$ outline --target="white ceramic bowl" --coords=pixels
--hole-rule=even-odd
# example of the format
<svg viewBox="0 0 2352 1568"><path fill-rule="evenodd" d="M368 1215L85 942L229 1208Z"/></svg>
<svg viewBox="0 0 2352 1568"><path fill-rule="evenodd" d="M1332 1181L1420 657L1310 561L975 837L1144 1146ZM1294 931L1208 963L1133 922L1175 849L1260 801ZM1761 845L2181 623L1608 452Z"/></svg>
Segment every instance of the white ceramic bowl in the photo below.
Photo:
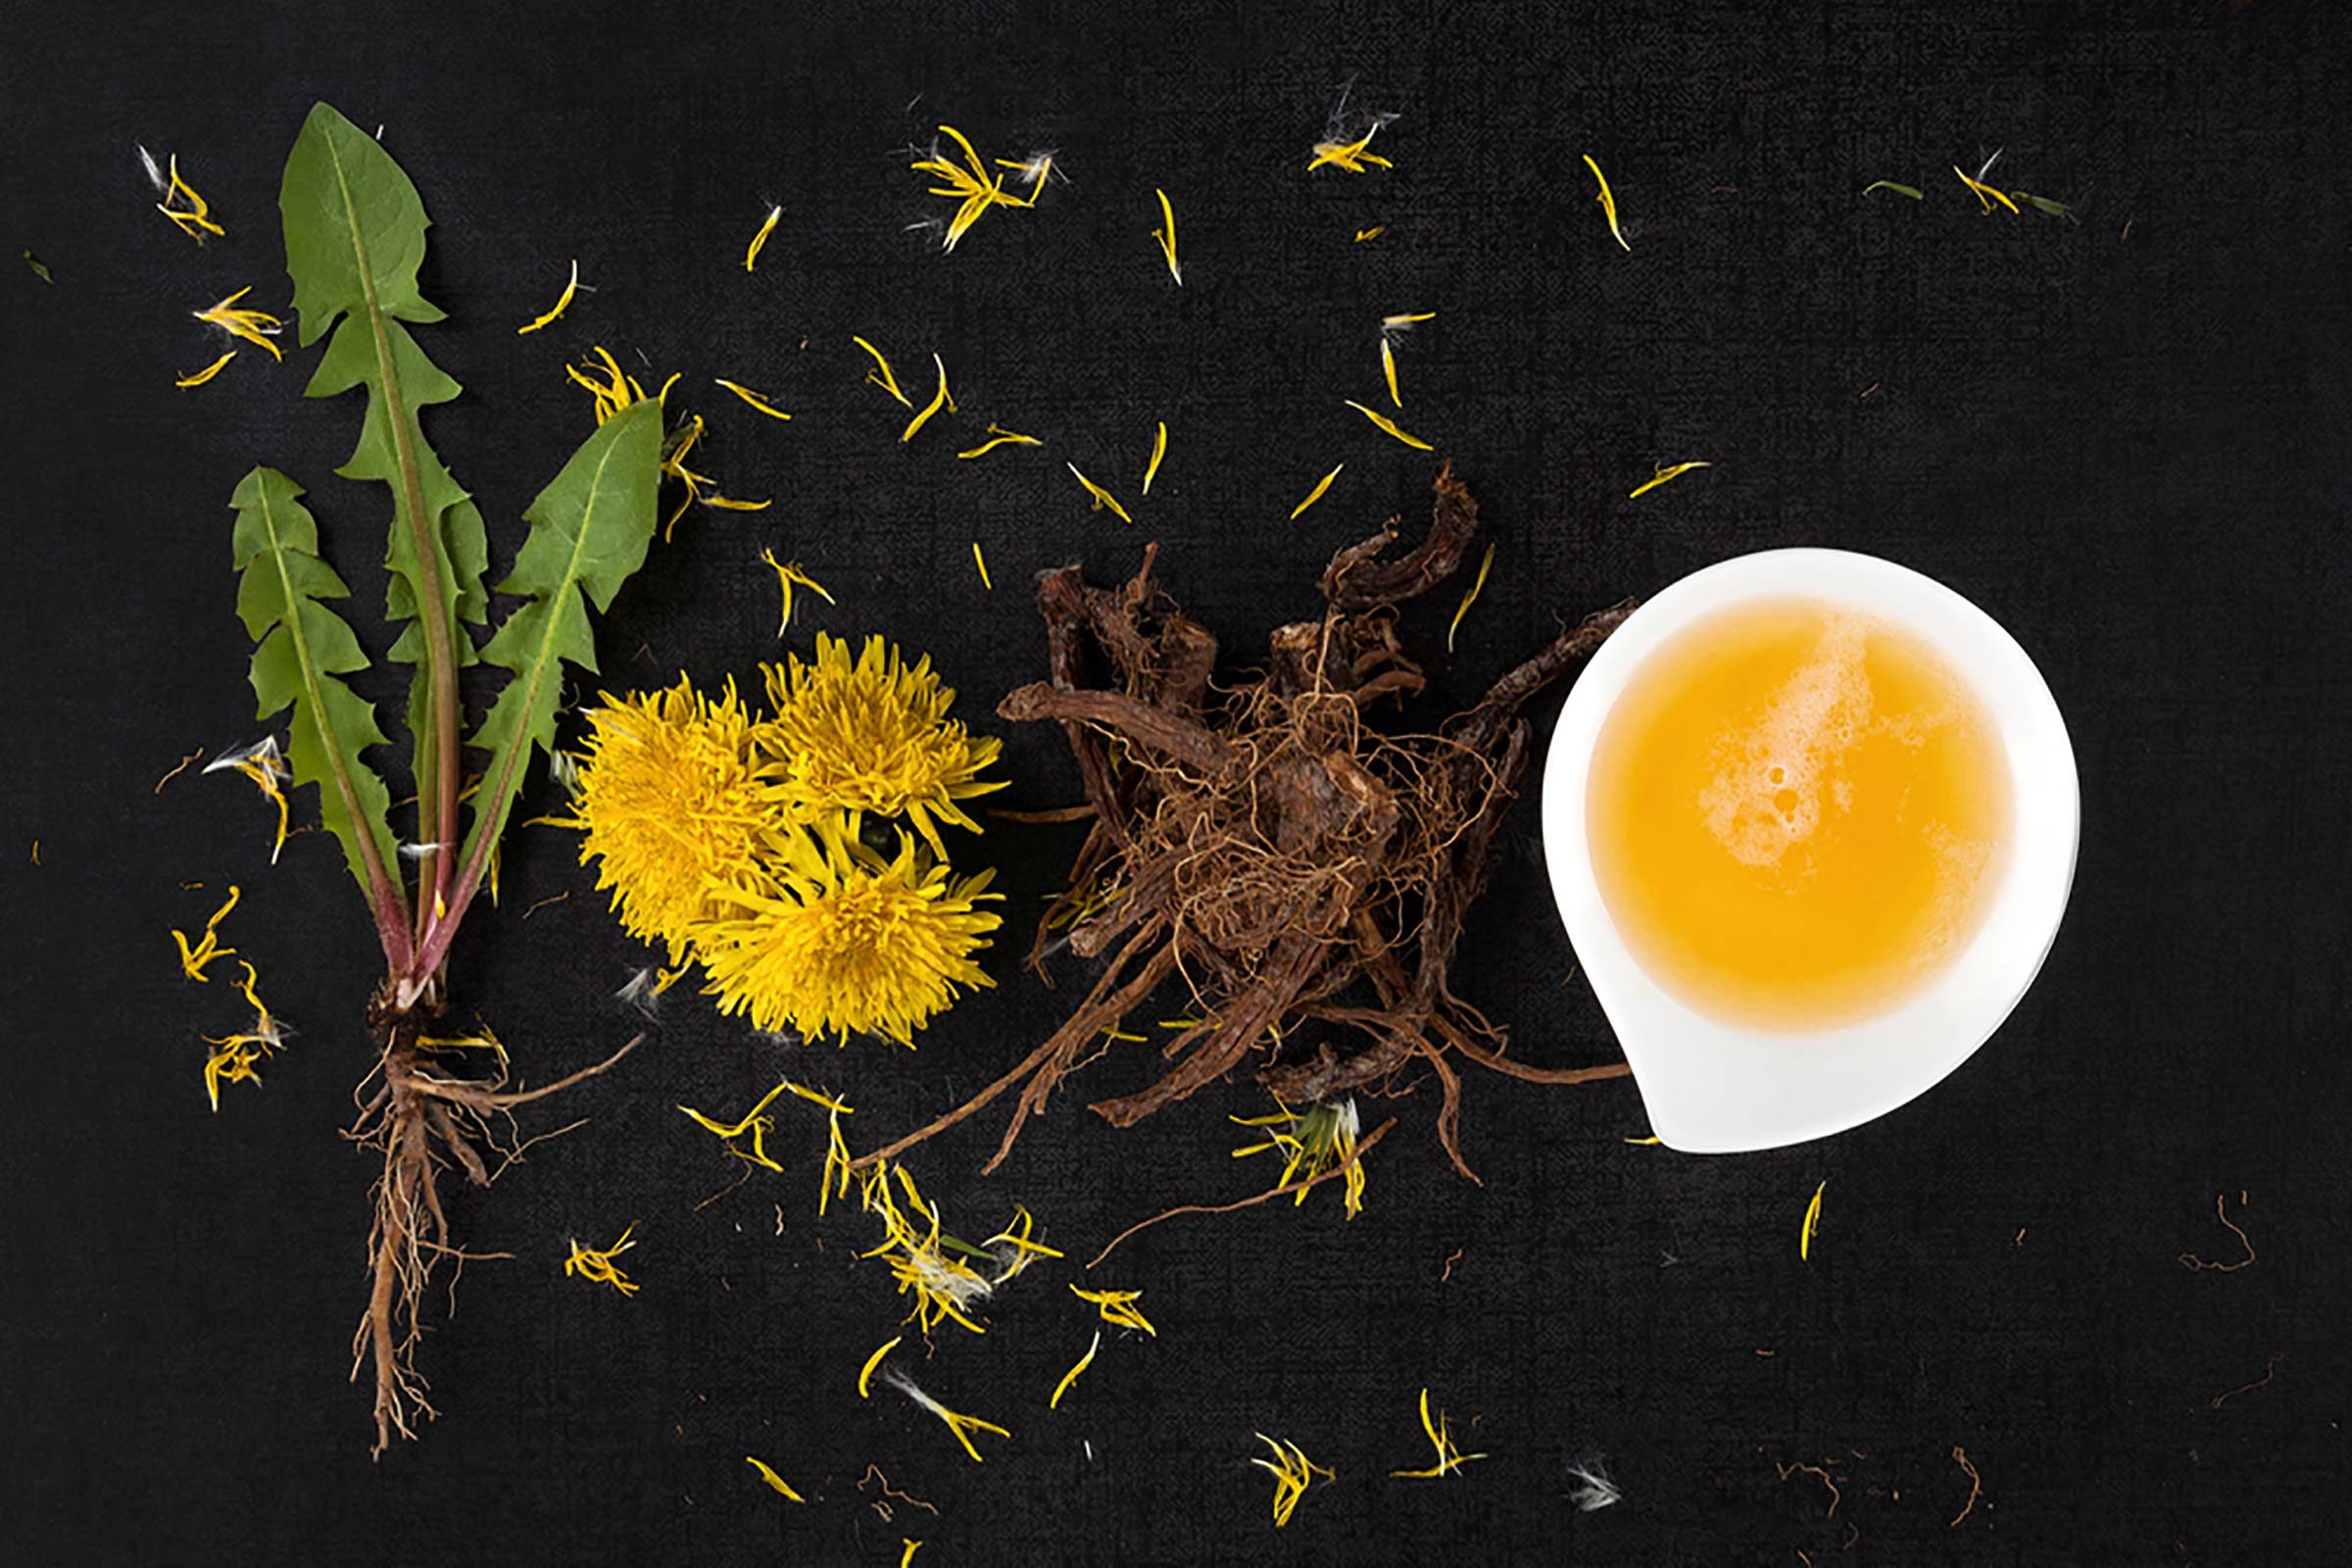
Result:
<svg viewBox="0 0 2352 1568"><path fill-rule="evenodd" d="M1632 1065L1655 1133L1665 1146L1690 1152L1730 1152L1778 1147L1843 1131L1900 1106L1943 1079L1993 1034L2033 982L2055 937L2071 887L2079 840L2079 781L2068 732L2047 685L2021 647L1995 621L1959 594L1909 568L1868 556L1825 549L1786 549L1734 558L1682 578L1637 610L1597 652L1569 695L1550 747L1542 803L1544 848L1556 899L1578 958ZM1741 601L1790 596L1848 606L1905 628L1935 649L1971 684L2004 743L2012 780L2013 835L2002 876L1974 941L1919 993L1886 1012L1814 1034L1749 1030L1705 1017L1661 989L1629 954L1595 883L1587 830L1588 770L1597 735L1630 677L1660 645L1695 619Z"/></svg>

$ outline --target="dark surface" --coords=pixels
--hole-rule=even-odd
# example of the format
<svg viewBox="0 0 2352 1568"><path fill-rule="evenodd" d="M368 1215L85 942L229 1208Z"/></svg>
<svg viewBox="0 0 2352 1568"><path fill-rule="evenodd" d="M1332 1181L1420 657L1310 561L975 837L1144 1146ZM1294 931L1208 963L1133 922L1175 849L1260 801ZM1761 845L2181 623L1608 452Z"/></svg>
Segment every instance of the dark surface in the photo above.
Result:
<svg viewBox="0 0 2352 1568"><path fill-rule="evenodd" d="M0 27L10 460L0 1468L17 1561L2328 1562L2345 1556L2347 203L2341 24L2330 7L2141 0L2013 11L1909 5L1609 7L1605 18L1238 9L1106 25L1094 8L873 10L851 21L710 7L690 22L598 7L428 26L406 8L159 8L93 24L73 7L15 7ZM1043 1407L1087 1310L1041 1270L1006 1292L983 1341L950 1330L922 1380L1011 1429L973 1465L896 1396L851 1386L899 1315L855 1213L812 1212L821 1121L788 1110L786 1165L696 1211L734 1177L673 1106L748 1104L782 1069L843 1090L866 1147L957 1101L1026 1051L1083 977L1051 994L1013 969L1073 839L999 825L978 842L1012 894L997 990L967 1002L908 1054L868 1043L840 1054L755 1041L683 991L634 1058L531 1124L592 1123L535 1152L456 1222L474 1246L519 1254L470 1271L423 1358L444 1416L370 1466L366 1396L346 1384L368 1164L335 1133L365 1070L372 942L333 845L320 835L267 865L268 811L241 782L157 778L190 749L258 735L232 604L226 498L257 460L309 486L368 638L388 497L329 472L356 438L358 402L304 405L308 354L176 391L216 352L185 313L245 284L287 299L273 208L286 147L315 97L382 123L436 220L422 343L467 394L430 418L505 562L527 502L588 426L560 367L593 341L662 373L713 420L706 456L727 491L777 497L757 516L698 513L600 628L609 682L652 684L684 667L706 682L779 649L763 545L804 561L841 601L794 629L879 630L927 651L987 707L1042 671L1025 580L1039 566L1125 575L1148 537L1173 590L1243 658L1312 603L1327 554L1397 508L1419 518L1432 463L1369 431L1341 399L1380 385L1373 323L1392 312L1438 309L1403 347L1407 422L1458 459L1499 542L1493 581L1444 658L1449 591L1411 622L1441 680L1427 711L1476 689L1573 615L1742 550L1799 543L1891 556L1990 610L2036 657L2069 716L2084 790L2081 873L2064 932L2037 987L1988 1049L1921 1102L1823 1145L1738 1158L1687 1158L1622 1141L1647 1131L1635 1090L1471 1079L1464 1143L1483 1187L1453 1175L1431 1130L1434 1095L1375 1106L1403 1118L1373 1160L1368 1212L1344 1226L1331 1197L1169 1223L1099 1272L1142 1290L1158 1339L1104 1348L1058 1413ZM1075 1261L1158 1207L1246 1193L1225 1115L1260 1107L1246 1082L1116 1132L1083 1101L1146 1081L1145 1053L1113 1055L1027 1138L998 1178L973 1173L1002 1125L992 1112L912 1157L952 1219L984 1234L1025 1200ZM569 839L543 828L513 840L503 908L469 921L453 967L460 1015L497 1027L535 1082L590 1061L633 1021L609 999L642 957L589 894ZM1614 1054L1554 920L1524 806L1457 988L1513 1027L1522 1055L1554 1064ZM266 1084L206 1114L197 1032L237 1018L227 987L184 983L166 937L241 883L226 934L304 1034ZM928 203L898 149L947 119L989 154L1054 148L1067 174L1036 213L995 213L950 258L905 227ZM1392 174L1302 171L1336 88L1398 114ZM910 387L941 351L964 416L906 448L901 411L863 384L852 331L890 351ZM176 152L230 236L199 252L149 209L132 143ZM1999 146L2006 182L2078 203L2080 223L1983 216L1948 171ZM1338 1478L1277 1535L1253 1430L1294 1438ZM1388 1480L1428 1461L1412 1406L1423 1384L1490 1458L1445 1484ZM1155 491L1129 528L1092 514L1062 463L1133 494L1153 425L1174 432ZM1057 740L1010 735L1006 801L1057 806L1074 795ZM565 1237L641 1239L627 1300L561 1274ZM1625 1501L1592 1515L1566 1503L1566 1465L1599 1455ZM877 1463L934 1503L885 1523L854 1490ZM1163 184L1178 206L1188 287L1162 272L1148 233ZM553 330L513 331L551 301L569 258L596 288ZM1579 155L1615 182L1633 251L1608 239ZM2236 1256L2213 1202L2241 1218L2258 1260L2192 1273L2175 1255ZM727 374L800 416L769 423L707 385ZM956 463L991 418L1048 439ZM772 201L786 217L748 277L742 246ZM1625 500L1655 460L1714 468ZM1808 1267L1795 1234L1825 1178L1826 1216ZM812 1504L759 1487L747 1452L775 1463ZM1348 466L1316 511L1283 514L1334 462ZM1876 177L1923 184L1928 200L1854 194ZM998 586L981 591L968 544L983 541Z"/></svg>

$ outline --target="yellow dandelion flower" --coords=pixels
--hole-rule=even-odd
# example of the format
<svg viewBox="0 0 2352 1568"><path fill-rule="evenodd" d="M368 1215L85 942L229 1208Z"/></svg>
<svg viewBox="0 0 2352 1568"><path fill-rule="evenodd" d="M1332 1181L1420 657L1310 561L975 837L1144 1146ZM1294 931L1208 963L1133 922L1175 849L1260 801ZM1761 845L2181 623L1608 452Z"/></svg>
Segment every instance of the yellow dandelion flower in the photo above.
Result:
<svg viewBox="0 0 2352 1568"><path fill-rule="evenodd" d="M835 822L775 835L768 860L710 890L724 912L696 922L690 932L723 1014L747 1013L760 1030L793 1030L808 1037L878 1033L911 1048L913 1033L954 1003L960 989L993 984L972 957L1002 921L979 906L989 875L956 878L947 866L921 855L913 838L902 832L897 857L886 861Z"/></svg>
<svg viewBox="0 0 2352 1568"><path fill-rule="evenodd" d="M857 838L864 811L907 818L937 857L946 858L935 818L979 832L979 825L956 803L1004 787L978 776L999 758L1000 740L972 736L961 723L945 717L956 694L941 684L926 656L909 668L894 646L870 636L853 663L850 643L818 633L815 662L763 666L773 718L760 735L761 775L800 820L813 820L832 810L847 812L849 838Z"/></svg>
<svg viewBox="0 0 2352 1568"><path fill-rule="evenodd" d="M686 957L692 924L718 911L709 887L750 867L764 835L787 827L785 815L757 776L753 724L730 683L721 699L706 699L682 678L676 686L656 694L610 698L587 714L589 727L570 814L554 822L582 831L581 862L600 861L598 888L612 890L613 906L629 934L662 944L673 966Z"/></svg>

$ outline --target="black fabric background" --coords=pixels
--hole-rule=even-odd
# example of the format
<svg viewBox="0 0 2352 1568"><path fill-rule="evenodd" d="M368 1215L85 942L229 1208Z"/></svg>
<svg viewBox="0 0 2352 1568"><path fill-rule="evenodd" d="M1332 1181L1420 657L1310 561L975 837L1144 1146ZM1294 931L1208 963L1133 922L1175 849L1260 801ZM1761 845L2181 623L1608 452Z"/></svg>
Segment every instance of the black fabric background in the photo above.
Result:
<svg viewBox="0 0 2352 1568"><path fill-rule="evenodd" d="M2344 1560L2347 154L2352 152L2340 9L2177 0L1982 9L1911 3L1204 9L516 7L429 21L409 7L15 7L0 24L0 424L8 450L0 1470L19 1562L2328 1562ZM1853 1133L1735 1159L1628 1146L1647 1130L1632 1085L1469 1084L1464 1140L1483 1186L1446 1166L1428 1085L1372 1162L1368 1211L1345 1226L1329 1197L1165 1225L1102 1270L1143 1289L1158 1339L1107 1338L1059 1413L1045 1396L1091 1332L1057 1277L1041 1270L918 1371L934 1393L1015 1435L975 1467L906 1402L851 1384L898 1308L866 1227L812 1212L821 1120L784 1111L787 1172L695 1206L734 1177L673 1105L745 1105L783 1070L844 1090L867 1146L958 1101L1033 1044L1084 976L1054 995L1016 971L1024 928L1064 866L1070 836L1002 824L975 858L1003 868L999 988L961 1004L912 1054L782 1049L677 994L655 1039L611 1077L533 1123L590 1125L542 1148L457 1222L471 1244L519 1255L473 1268L423 1355L443 1415L417 1444L368 1461L367 1398L344 1381L361 1303L367 1162L338 1139L372 972L370 934L326 839L304 835L267 865L268 812L241 782L188 776L150 790L172 761L259 734L233 614L226 498L255 460L306 484L378 650L381 489L337 481L359 402L304 404L309 355L245 353L218 383L183 393L172 378L214 353L185 313L245 284L286 298L273 198L291 138L317 97L374 126L419 184L435 221L427 293L453 315L418 334L467 388L429 416L445 458L481 498L504 563L522 508L588 427L561 367L592 342L686 374L708 465L758 515L698 514L599 630L612 685L716 679L777 653L774 584L757 557L801 558L840 600L798 627L885 631L948 670L973 718L1041 666L1035 569L1076 558L1102 579L1158 539L1166 581L1240 659L1311 608L1320 562L1394 511L1419 519L1432 466L1340 406L1379 387L1374 323L1437 309L1402 350L1408 425L1437 439L1472 481L1501 548L1455 659L1443 652L1449 593L1411 619L1439 686L1428 711L1473 692L1573 615L1746 549L1807 542L1878 552L1951 582L2009 625L2041 663L2079 749L2085 801L2081 874L2042 980L1997 1039L1927 1099ZM913 1157L953 1222L993 1231L1016 1200L1076 1259L1156 1208L1248 1192L1226 1115L1263 1102L1237 1081L1126 1134L1084 1112L1083 1090L991 1180L989 1114ZM452 968L460 1016L497 1027L536 1082L619 1043L633 1020L610 1000L643 956L590 896L570 840L518 831L502 907L469 921ZM1456 977L1532 1060L1591 1063L1615 1052L1560 936L1533 812L1516 818ZM265 1085L206 1114L198 1033L237 1020L227 988L183 983L166 930L194 924L229 879L247 898L225 930L304 1033ZM991 154L1054 148L1070 181L944 257L905 224L931 212L905 145L958 123ZM1397 115L1393 174L1301 169L1337 86ZM938 349L963 416L908 448L850 334L893 354L911 385ZM150 210L132 146L178 151L230 236L199 252ZM1999 147L2006 182L2078 202L2081 223L1984 218L1948 172ZM1253 1429L1292 1438L1340 1476L1271 1530ZM1428 1459L1412 1407L1428 1386L1492 1459L1442 1485L1386 1478ZM1154 420L1173 445L1133 530L1088 512L1064 461L1133 496ZM631 1300L562 1276L566 1236L604 1240L634 1218ZM1059 741L1008 735L1009 804L1073 795ZM570 259L597 289L553 329L516 338ZM940 1515L870 1512L855 1489L875 1462ZM1578 1514L1566 1466L1600 1456L1622 1504ZM2234 1255L2213 1201L2224 1191L2259 1260L2191 1272L2176 1254ZM992 418L1047 437L1045 452L953 453ZM1187 286L1156 259L1154 184L1175 201ZM1634 247L1605 234L1579 155L1608 171ZM778 426L734 404L708 377L765 388L799 416ZM757 1486L742 1456L775 1463L811 1497L798 1509ZM741 249L771 201L786 212L758 272ZM1146 1054L1114 1054L1084 1090L1133 1086ZM1651 462L1714 462L1634 504ZM1810 1266L1795 1234L1806 1197L1828 1182ZM1881 177L1924 184L1930 199L1855 198ZM1334 491L1296 525L1282 520L1344 459ZM983 593L968 552L985 544L998 589ZM55 271L45 287L14 254L28 245Z"/></svg>

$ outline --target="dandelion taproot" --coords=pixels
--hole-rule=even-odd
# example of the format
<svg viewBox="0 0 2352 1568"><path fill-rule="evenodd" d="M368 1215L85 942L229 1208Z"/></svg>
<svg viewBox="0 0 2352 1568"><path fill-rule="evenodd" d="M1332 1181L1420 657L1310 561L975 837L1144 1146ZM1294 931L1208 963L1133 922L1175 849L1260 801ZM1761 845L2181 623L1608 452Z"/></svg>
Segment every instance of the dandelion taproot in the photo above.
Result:
<svg viewBox="0 0 2352 1568"><path fill-rule="evenodd" d="M848 836L858 837L863 812L907 817L936 857L946 858L937 820L980 831L958 803L1004 787L979 776L999 759L1001 740L971 735L960 722L947 717L956 693L942 685L927 657L910 665L881 636L869 637L853 662L850 642L819 633L814 661L806 664L793 655L785 665L762 666L773 718L760 732L760 772L781 802L806 820L834 809L848 813Z"/></svg>
<svg viewBox="0 0 2352 1568"><path fill-rule="evenodd" d="M1103 1321L1112 1325L1138 1329L1156 1338L1156 1330L1144 1315L1137 1304L1142 1291L1089 1291L1072 1284L1068 1287L1080 1299L1096 1305Z"/></svg>
<svg viewBox="0 0 2352 1568"><path fill-rule="evenodd" d="M1276 1476L1276 1486L1272 1507L1274 1525L1279 1529L1288 1525L1298 1501L1318 1475L1327 1481L1336 1479L1334 1471L1311 1462L1295 1443L1278 1441L1262 1433L1255 1433L1256 1438L1273 1451L1275 1458L1254 1457L1249 1462Z"/></svg>
<svg viewBox="0 0 2352 1568"><path fill-rule="evenodd" d="M580 863L598 862L598 890L609 890L624 931L662 946L673 966L687 956L694 924L718 912L710 886L749 873L766 834L786 829L790 819L757 773L756 726L730 684L716 701L703 697L682 677L676 686L656 694L605 698L589 713L569 815L555 822L581 832Z"/></svg>
<svg viewBox="0 0 2352 1568"><path fill-rule="evenodd" d="M1467 1463L1490 1456L1485 1453L1462 1454L1451 1436L1445 1413L1441 1411L1434 1422L1431 1417L1428 1389L1421 1390L1419 1407L1421 1423L1436 1451L1437 1463L1428 1469L1392 1471L1392 1476L1399 1478L1432 1479L1458 1472Z"/></svg>
<svg viewBox="0 0 2352 1568"><path fill-rule="evenodd" d="M1692 461L1666 466L1657 466L1651 478L1639 485L1629 493L1628 500L1637 499L1651 490L1687 472L1713 466L1709 461Z"/></svg>
<svg viewBox="0 0 2352 1568"><path fill-rule="evenodd" d="M874 360L876 368L867 372L866 381L879 387L904 406L912 409L911 401L900 387L891 365L881 351L861 336L853 336L852 341Z"/></svg>
<svg viewBox="0 0 2352 1568"><path fill-rule="evenodd" d="M949 1409L907 1379L894 1371L885 1375L885 1381L906 1395L919 1406L938 1417L949 1429L975 1463L985 1462L969 1436L974 1433L985 1432L1007 1438L1011 1436L1006 1429L985 1420Z"/></svg>
<svg viewBox="0 0 2352 1568"><path fill-rule="evenodd" d="M1156 433L1141 485L1141 493L1147 497L1168 450L1169 433L1165 420L1156 421Z"/></svg>
<svg viewBox="0 0 2352 1568"><path fill-rule="evenodd" d="M938 371L938 388L933 399L915 414L901 435L902 444L908 442L943 407L950 413L956 412L956 406L949 389L947 373L940 356L934 352L933 358Z"/></svg>
<svg viewBox="0 0 2352 1568"><path fill-rule="evenodd" d="M800 563L781 563L775 557L773 549L762 551L761 561L777 572L781 593L781 611L778 637L784 636L791 622L794 607L796 585L810 590L830 605L835 604L833 597L821 584L806 573Z"/></svg>
<svg viewBox="0 0 2352 1568"><path fill-rule="evenodd" d="M568 279L557 300L548 311L516 329L517 335L525 335L542 329L562 318L572 302L579 288L579 268L575 257L570 263Z"/></svg>
<svg viewBox="0 0 2352 1568"><path fill-rule="evenodd" d="M688 927L722 1015L746 1015L762 1031L794 1030L811 1039L829 1034L845 1046L851 1034L877 1034L911 1048L913 1035L967 989L994 984L972 957L1002 921L982 906L989 874L959 879L902 832L896 858L884 858L833 821L777 835L770 856L710 891L721 910Z"/></svg>
<svg viewBox="0 0 2352 1568"><path fill-rule="evenodd" d="M1449 654L1453 652L1455 635L1459 625L1482 591L1492 565L1495 546L1491 542L1486 548L1476 576L1460 602L1448 627L1446 647Z"/></svg>
<svg viewBox="0 0 2352 1568"><path fill-rule="evenodd" d="M785 1482L773 1468L756 1457L747 1455L745 1460L768 1487L790 1500L806 1505L806 1498Z"/></svg>
<svg viewBox="0 0 2352 1568"><path fill-rule="evenodd" d="M1004 429L992 421L988 427L989 438L974 448L956 453L959 460L976 459L1001 446L1011 444L1042 447L1043 441L1036 437Z"/></svg>
<svg viewBox="0 0 2352 1568"><path fill-rule="evenodd" d="M713 378L715 384L727 390L756 411L772 418L788 422L794 417L791 414L776 407L764 397L733 381L722 378Z"/></svg>
<svg viewBox="0 0 2352 1568"><path fill-rule="evenodd" d="M1617 206L1610 186L1599 167L1590 154L1585 154L1583 160L1593 174L1597 183L1596 200L1602 208L1610 232L1622 249L1630 253L1630 244L1625 238L1620 228Z"/></svg>
<svg viewBox="0 0 2352 1568"><path fill-rule="evenodd" d="M569 1242L571 1251L563 1268L566 1276L576 1275L590 1282L609 1285L624 1296L634 1296L640 1289L613 1261L618 1255L634 1248L633 1234L635 1222L631 1223L612 1247L600 1250L584 1248L574 1239Z"/></svg>
<svg viewBox="0 0 2352 1568"><path fill-rule="evenodd" d="M1098 1329L1094 1333L1089 1348L1058 1382L1049 1401L1049 1409L1057 1409L1060 1398L1091 1364L1099 1350L1102 1332Z"/></svg>
<svg viewBox="0 0 2352 1568"><path fill-rule="evenodd" d="M747 273L754 271L759 257L778 223L781 214L781 205L773 205L749 244L743 263Z"/></svg>
<svg viewBox="0 0 2352 1568"><path fill-rule="evenodd" d="M1431 444L1399 427L1394 420L1374 409L1352 400L1344 400L1348 406L1357 410L1377 428L1408 447L1423 451L1435 450Z"/></svg>
<svg viewBox="0 0 2352 1568"><path fill-rule="evenodd" d="M1293 508L1289 515L1290 520L1295 520L1323 498L1345 466L1344 463L1337 466L1319 480L1298 504Z"/></svg>
<svg viewBox="0 0 2352 1568"><path fill-rule="evenodd" d="M220 374L236 356L238 351L228 350L204 368L176 378L174 382L175 387L186 389L202 386Z"/></svg>
<svg viewBox="0 0 2352 1568"><path fill-rule="evenodd" d="M274 359L282 362L282 354L273 339L282 330L283 320L269 313L252 309L237 309L237 302L253 291L249 285L205 310L191 313L194 319L218 327L232 337L265 348Z"/></svg>
<svg viewBox="0 0 2352 1568"><path fill-rule="evenodd" d="M1154 188L1163 216L1162 226L1152 230L1152 237L1160 245L1167 268L1176 283L1181 287L1183 283L1183 273L1177 251L1176 226L1171 204L1164 190Z"/></svg>

